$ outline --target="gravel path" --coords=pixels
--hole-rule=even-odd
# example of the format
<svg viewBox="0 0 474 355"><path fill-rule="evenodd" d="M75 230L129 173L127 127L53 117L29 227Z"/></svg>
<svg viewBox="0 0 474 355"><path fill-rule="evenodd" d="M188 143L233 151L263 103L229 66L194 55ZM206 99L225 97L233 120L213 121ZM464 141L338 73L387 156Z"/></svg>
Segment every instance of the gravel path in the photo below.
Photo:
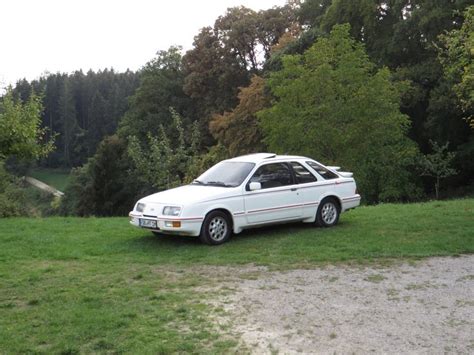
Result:
<svg viewBox="0 0 474 355"><path fill-rule="evenodd" d="M383 353L405 353L428 354L455 353L474 354L474 255L460 257L432 258L419 262L377 267L333 266L309 270L297 270L286 272L270 272L263 268L241 271L234 275L239 279L227 280L222 286L233 291L215 301L228 312L224 318L231 319L235 333L240 334L247 348L253 353L350 353L363 354L368 352Z"/></svg>

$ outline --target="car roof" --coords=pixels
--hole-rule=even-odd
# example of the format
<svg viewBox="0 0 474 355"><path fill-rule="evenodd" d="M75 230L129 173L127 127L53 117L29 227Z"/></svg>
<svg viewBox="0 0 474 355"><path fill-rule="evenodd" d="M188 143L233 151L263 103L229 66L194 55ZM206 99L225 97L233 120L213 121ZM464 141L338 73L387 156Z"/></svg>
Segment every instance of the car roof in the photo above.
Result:
<svg viewBox="0 0 474 355"><path fill-rule="evenodd" d="M302 156L283 155L279 155L272 153L256 153L254 154L250 154L237 157L226 160L233 162L249 162L258 164L260 162L285 160L310 159Z"/></svg>

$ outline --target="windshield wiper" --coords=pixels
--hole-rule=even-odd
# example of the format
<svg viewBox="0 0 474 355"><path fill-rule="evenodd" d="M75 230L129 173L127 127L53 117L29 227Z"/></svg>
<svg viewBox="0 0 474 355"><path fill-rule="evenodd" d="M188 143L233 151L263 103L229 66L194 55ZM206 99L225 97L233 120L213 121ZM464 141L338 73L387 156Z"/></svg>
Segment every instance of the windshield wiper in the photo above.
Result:
<svg viewBox="0 0 474 355"><path fill-rule="evenodd" d="M226 187L233 187L233 185L227 184L223 182L219 181L209 181L205 184L208 185L212 185Z"/></svg>
<svg viewBox="0 0 474 355"><path fill-rule="evenodd" d="M204 185L206 184L201 181L196 179L192 181L193 185L195 182L197 184Z"/></svg>

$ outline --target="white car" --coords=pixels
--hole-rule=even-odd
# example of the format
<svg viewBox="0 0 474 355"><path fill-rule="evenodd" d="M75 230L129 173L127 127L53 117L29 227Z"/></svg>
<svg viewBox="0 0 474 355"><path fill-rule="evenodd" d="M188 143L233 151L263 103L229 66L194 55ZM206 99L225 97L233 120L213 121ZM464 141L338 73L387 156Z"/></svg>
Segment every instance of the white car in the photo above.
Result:
<svg viewBox="0 0 474 355"><path fill-rule="evenodd" d="M300 221L326 227L335 225L338 221L340 213L359 206L361 198L357 191L356 184L351 173L338 171L339 167L327 167L309 158L298 156L277 155L268 153L258 153L221 161L204 173L190 184L150 195L139 200L129 214L131 225L148 229L156 233L199 236L202 242L214 245L221 244L228 240L232 233L237 234L248 228L276 223Z"/></svg>

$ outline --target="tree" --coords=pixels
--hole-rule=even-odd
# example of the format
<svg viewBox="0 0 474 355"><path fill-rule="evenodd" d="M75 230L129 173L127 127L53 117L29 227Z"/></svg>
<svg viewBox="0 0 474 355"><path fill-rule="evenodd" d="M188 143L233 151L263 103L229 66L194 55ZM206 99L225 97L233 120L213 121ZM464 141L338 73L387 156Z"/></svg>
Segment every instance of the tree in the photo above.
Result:
<svg viewBox="0 0 474 355"><path fill-rule="evenodd" d="M32 92L41 92L42 104L44 108L41 117L41 126L48 129L45 133L44 139L48 140L53 136L57 135L55 150L47 158L38 162L44 166L54 167L63 166L76 166L86 162L95 152L100 141L107 135L113 134L116 130L119 119L128 108L127 97L133 93L138 84L138 73L127 71L123 73L117 73L112 70L105 69L97 72L89 71L85 74L81 71L77 71L72 74L47 74L30 83L25 80L19 81L13 90L13 97L27 102Z"/></svg>
<svg viewBox="0 0 474 355"><path fill-rule="evenodd" d="M197 129L197 125L193 125L193 133L190 140L186 140L181 116L171 107L170 112L173 118L173 122L172 126L176 139L170 140L168 135L163 126L160 126L160 134L156 136L149 134L147 142L143 144L134 136L129 137L128 154L133 162L137 175L144 184L151 186L155 189L162 190L177 186L183 182L185 178L187 170L192 161L193 156L197 155L197 145L200 138Z"/></svg>
<svg viewBox="0 0 474 355"><path fill-rule="evenodd" d="M473 1L465 0L450 1L428 0L351 0L306 0L302 5L299 17L304 24L312 27L302 36L299 42L305 40L316 28L326 33L336 24L347 23L351 24L351 34L355 39L364 43L370 58L379 67L386 66L391 69L395 80L410 82L410 87L402 93L401 111L409 116L412 123L408 135L418 143L422 151L429 151L428 139L449 140L454 147L466 141L464 127L459 124L457 115L451 111L452 101L443 98L451 94L447 86L439 82L443 72L437 56L436 47L440 45L439 34L458 28L463 24L463 11ZM304 45L299 48L305 49Z"/></svg>
<svg viewBox="0 0 474 355"><path fill-rule="evenodd" d="M275 99L272 107L264 110L258 114L270 149L277 152L287 152L307 155L331 164L337 163L354 172L363 195L370 204L383 200L394 200L408 197L413 191L413 185L409 183L410 174L406 167L416 154L415 145L405 135L409 125L408 118L399 112L400 88L390 80L390 73L388 69L377 69L369 60L363 46L349 36L349 25L336 25L328 38L321 38L308 50L302 55L289 55L283 57L283 69L270 75L268 85Z"/></svg>
<svg viewBox="0 0 474 355"><path fill-rule="evenodd" d="M136 183L136 176L130 173L131 168L130 159L127 154L127 142L115 135L105 138L99 145L96 154L82 167L74 168L71 175L71 179L65 191L65 195L62 199L60 209L62 214L71 215L87 216L91 215L102 216L125 215L129 212L140 193L140 189Z"/></svg>
<svg viewBox="0 0 474 355"><path fill-rule="evenodd" d="M0 98L0 217L6 217L32 214L32 210L29 199L26 194L19 179L5 169L5 160L10 157L19 160L34 160L46 156L53 148L53 138L45 140L46 130L41 127L41 113L42 109L41 98L32 92L27 93L28 98L23 103L21 99L14 100L12 88L9 87L4 97Z"/></svg>
<svg viewBox="0 0 474 355"><path fill-rule="evenodd" d="M287 34L301 33L301 27L297 20L297 11L300 5L300 0L289 0L284 6L280 7L276 6L266 10L262 10L258 12L258 23L257 27L258 33L258 40L263 49L264 56L264 60L268 60L275 46L281 42L281 38ZM260 67L262 67L262 63L260 63Z"/></svg>
<svg viewBox="0 0 474 355"><path fill-rule="evenodd" d="M247 85L249 80L249 75L245 67L241 66L236 57L227 51L222 45L215 30L210 27L205 27L195 36L193 44L194 48L187 52L183 59L183 65L185 74L184 87L185 93L198 102L199 116L201 120L208 118L211 113L224 111L233 108L237 102L237 98L238 87ZM208 121L205 121L207 127Z"/></svg>
<svg viewBox="0 0 474 355"><path fill-rule="evenodd" d="M448 33L440 36L443 47L439 47L439 58L444 70L444 75L446 79L450 84L459 101L459 105L463 113L464 119L469 122L474 130L474 63L473 59L474 53L474 6L469 6L465 12L465 21L460 29L455 29Z"/></svg>
<svg viewBox="0 0 474 355"><path fill-rule="evenodd" d="M214 115L210 123L210 131L217 140L217 141L228 149L230 155L233 156L261 151L266 147L262 142L263 136L256 117L256 113L268 106L269 99L264 92L265 83L264 79L258 76L253 76L249 86L244 88L240 88L239 99L239 104L232 111Z"/></svg>
<svg viewBox="0 0 474 355"><path fill-rule="evenodd" d="M226 12L223 16L219 16L214 25L214 31L222 47L228 53L234 56L238 61L241 67L246 68L251 74L258 74L262 68L265 60L269 58L272 46L276 44L282 35L297 23L296 21L295 10L297 6L294 2L290 2L282 7L275 7L257 12L243 6L230 8Z"/></svg>
<svg viewBox="0 0 474 355"><path fill-rule="evenodd" d="M126 138L130 136L136 136L140 142L146 142L148 134L155 135L160 134L160 124L167 130L174 120L169 110L170 106L174 107L181 114L186 118L193 117L193 108L191 100L183 91L183 85L184 75L181 68L181 47L171 47L166 51L159 51L156 58L147 63L141 72L140 80L140 84L134 94L130 99L130 107L120 122L118 132L121 137Z"/></svg>
<svg viewBox="0 0 474 355"><path fill-rule="evenodd" d="M76 114L76 110L74 98L69 82L66 79L63 83L62 90L58 99L59 101L60 122L62 123L60 139L62 143L62 147L64 155L64 160L63 164L68 167L73 167L75 162L74 147L78 139L82 134L81 129L78 124Z"/></svg>
<svg viewBox="0 0 474 355"><path fill-rule="evenodd" d="M457 173L456 170L451 168L450 166L452 162L456 155L454 152L449 152L448 147L449 143L443 144L445 145L440 145L434 141L430 141L433 150L433 154L422 155L419 161L422 175L432 177L435 179L434 188L435 186L435 193L436 199L439 199L439 192L441 179L451 176Z"/></svg>
<svg viewBox="0 0 474 355"><path fill-rule="evenodd" d="M41 115L42 109L41 98L33 93L25 103L18 100L15 102L13 98L12 89L8 88L6 94L0 101L0 161L9 156L13 155L21 159L37 159L45 156L53 150L53 138L45 142L46 129L41 128Z"/></svg>
<svg viewBox="0 0 474 355"><path fill-rule="evenodd" d="M297 25L294 10L296 5L290 1L287 5L257 12L243 6L230 8L216 20L213 27L204 27L194 39L194 48L187 52L183 59L183 64L185 75L184 92L195 100L196 116L200 123L204 141L207 146L215 143L208 133L209 121L213 115L232 110L238 103L238 97L239 88L248 86L252 75L261 74L265 60L269 58L271 49L278 41L282 35Z"/></svg>

